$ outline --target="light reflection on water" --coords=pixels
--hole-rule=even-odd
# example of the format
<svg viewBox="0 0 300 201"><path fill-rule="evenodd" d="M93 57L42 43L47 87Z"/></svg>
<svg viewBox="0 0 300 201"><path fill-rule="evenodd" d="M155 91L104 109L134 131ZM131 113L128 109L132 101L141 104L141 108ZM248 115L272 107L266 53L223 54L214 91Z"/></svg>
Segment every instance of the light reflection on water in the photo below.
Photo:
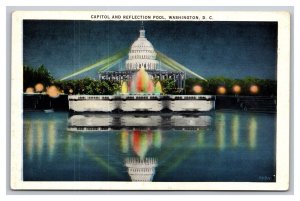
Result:
<svg viewBox="0 0 300 201"><path fill-rule="evenodd" d="M83 114L71 116L67 113L60 113L24 112L24 170L23 174L24 180L43 181L172 181L260 181L259 177L268 176L274 178L275 172L275 114L232 112L224 112L218 111L207 114L190 115L176 114L171 115L161 114L129 114L123 115L109 114Z"/></svg>
<svg viewBox="0 0 300 201"><path fill-rule="evenodd" d="M239 133L240 119L238 115L236 114L235 113L232 117L231 130L232 137L231 138L231 145L234 147L238 146L239 140Z"/></svg>

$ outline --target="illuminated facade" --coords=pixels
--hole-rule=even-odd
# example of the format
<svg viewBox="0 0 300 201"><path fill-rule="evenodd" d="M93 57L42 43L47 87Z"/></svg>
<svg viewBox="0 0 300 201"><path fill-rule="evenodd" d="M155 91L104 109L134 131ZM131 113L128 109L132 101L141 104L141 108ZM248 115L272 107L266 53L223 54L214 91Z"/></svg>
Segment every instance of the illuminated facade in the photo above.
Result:
<svg viewBox="0 0 300 201"><path fill-rule="evenodd" d="M107 71L99 73L99 79L102 80L125 81L131 80L134 73L142 67L144 67L151 79L161 80L170 79L174 80L176 86L179 90L183 90L185 83L185 76L186 78L185 72L179 71L171 71L161 70L161 62L156 59L157 54L152 44L147 39L145 36L145 29L141 28L139 37L131 46L129 51L128 58L125 63L125 70L121 71Z"/></svg>

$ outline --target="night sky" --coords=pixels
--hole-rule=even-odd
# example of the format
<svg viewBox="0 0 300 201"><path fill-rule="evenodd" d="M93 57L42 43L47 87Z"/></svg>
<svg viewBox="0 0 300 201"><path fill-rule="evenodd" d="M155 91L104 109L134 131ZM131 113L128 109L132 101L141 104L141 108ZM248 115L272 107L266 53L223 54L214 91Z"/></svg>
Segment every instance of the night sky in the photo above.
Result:
<svg viewBox="0 0 300 201"><path fill-rule="evenodd" d="M222 76L232 78L243 78L249 76L260 78L276 79L277 39L277 23L273 22L194 22L144 21L144 25L147 39L151 42L154 48L168 56L202 76L206 78L218 76ZM105 21L107 22L94 21L26 20L23 27L24 41L24 65L33 67L37 67L43 64L57 80L58 79L84 66L95 63L102 58L112 55L119 50L129 47L139 36L140 21ZM97 77L97 69L85 73L83 76Z"/></svg>

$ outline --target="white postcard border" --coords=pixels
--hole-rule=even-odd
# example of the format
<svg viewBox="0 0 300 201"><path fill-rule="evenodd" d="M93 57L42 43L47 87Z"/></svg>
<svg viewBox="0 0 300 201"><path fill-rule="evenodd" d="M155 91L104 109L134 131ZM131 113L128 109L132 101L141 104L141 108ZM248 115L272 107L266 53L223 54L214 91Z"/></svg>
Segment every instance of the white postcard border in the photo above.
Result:
<svg viewBox="0 0 300 201"><path fill-rule="evenodd" d="M17 190L35 189L44 190L279 190L284 191L289 189L289 162L290 110L290 14L285 11L269 11L267 12L239 11L232 12L228 11L14 11L12 19L12 47L11 110L11 188ZM148 182L64 182L26 182L22 180L23 164L22 160L23 154L23 125L22 114L23 110L22 106L23 82L23 26L23 20L27 19L80 20L108 20L106 19L93 19L91 15L117 15L140 16L150 15L163 16L167 19L169 15L178 16L205 16L201 21L273 21L278 22L278 47L277 70L277 96L276 161L276 182ZM143 19L119 19L125 21L135 21ZM184 19L175 19L172 21L188 21ZM160 20L165 21L165 19L149 19L152 20ZM200 20L188 19L191 21L198 21Z"/></svg>

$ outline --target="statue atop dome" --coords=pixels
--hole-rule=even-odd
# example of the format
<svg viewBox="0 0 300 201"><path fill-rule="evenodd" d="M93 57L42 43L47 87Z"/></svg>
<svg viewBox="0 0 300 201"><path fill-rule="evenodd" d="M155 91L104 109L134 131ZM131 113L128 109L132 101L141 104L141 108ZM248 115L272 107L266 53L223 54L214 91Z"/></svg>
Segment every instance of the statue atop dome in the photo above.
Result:
<svg viewBox="0 0 300 201"><path fill-rule="evenodd" d="M140 34L140 38L145 38L145 31L143 23L143 20L141 23Z"/></svg>

